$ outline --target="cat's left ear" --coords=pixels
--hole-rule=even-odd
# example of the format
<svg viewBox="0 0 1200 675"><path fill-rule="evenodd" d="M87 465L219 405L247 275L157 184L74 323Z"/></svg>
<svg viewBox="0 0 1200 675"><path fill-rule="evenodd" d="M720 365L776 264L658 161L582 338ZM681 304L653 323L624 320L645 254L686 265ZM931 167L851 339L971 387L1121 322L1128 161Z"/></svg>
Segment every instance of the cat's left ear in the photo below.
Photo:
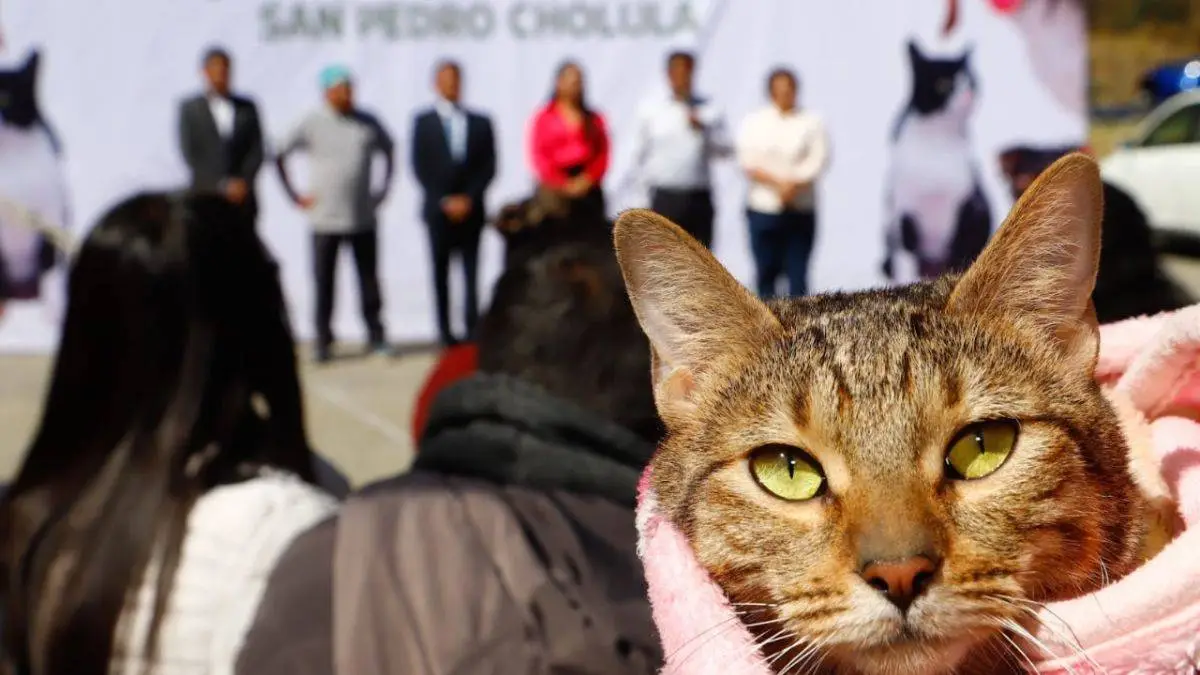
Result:
<svg viewBox="0 0 1200 675"><path fill-rule="evenodd" d="M1018 326L1028 326L1054 341L1065 359L1091 373L1094 369L1098 347L1098 328L1091 298L1098 271L1103 203L1103 187L1097 163L1086 155L1075 153L1060 159L1043 172L1023 194L991 242L957 284L948 303L948 310L974 313Z"/></svg>
<svg viewBox="0 0 1200 675"><path fill-rule="evenodd" d="M695 383L714 371L714 363L731 358L753 358L753 351L781 328L775 314L730 275L704 246L669 220L650 210L636 209L621 214L613 230L616 252L636 315L652 346L654 395L660 415L667 424L693 411Z"/></svg>

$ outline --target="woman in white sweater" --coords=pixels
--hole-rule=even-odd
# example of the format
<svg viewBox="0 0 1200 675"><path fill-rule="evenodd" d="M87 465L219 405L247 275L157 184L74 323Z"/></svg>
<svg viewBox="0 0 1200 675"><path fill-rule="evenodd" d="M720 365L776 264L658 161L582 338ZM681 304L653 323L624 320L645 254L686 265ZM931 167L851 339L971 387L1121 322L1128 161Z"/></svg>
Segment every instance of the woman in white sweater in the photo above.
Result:
<svg viewBox="0 0 1200 675"><path fill-rule="evenodd" d="M71 268L67 314L42 420L15 481L0 502L0 573L2 577L4 671L21 675L202 674L230 672L271 570L290 540L334 510L335 501L313 485L313 457L306 439L293 344L276 266L252 228L230 204L219 197L144 194L117 205L89 232Z"/></svg>

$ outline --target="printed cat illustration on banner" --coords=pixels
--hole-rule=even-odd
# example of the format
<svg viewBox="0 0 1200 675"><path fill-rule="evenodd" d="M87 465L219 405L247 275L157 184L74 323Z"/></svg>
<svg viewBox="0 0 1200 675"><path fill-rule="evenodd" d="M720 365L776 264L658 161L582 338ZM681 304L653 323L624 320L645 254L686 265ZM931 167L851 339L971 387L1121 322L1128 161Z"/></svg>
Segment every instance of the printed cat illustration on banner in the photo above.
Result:
<svg viewBox="0 0 1200 675"><path fill-rule="evenodd" d="M912 77L911 96L894 127L890 166L886 181L887 194L884 274L893 281L907 282L922 278L931 278L950 270L961 270L984 248L991 231L991 215L974 162L969 132L970 119L975 107L977 81L971 69L969 50L956 58L928 58L914 41L907 44Z"/></svg>
<svg viewBox="0 0 1200 675"><path fill-rule="evenodd" d="M667 220L648 211L627 211L616 224L615 241L631 299L652 347L655 400L668 432L647 472L653 508L684 534L694 559L726 596L760 653L762 670L870 675L1023 673L1022 642L1036 631L1036 610L1049 603L1086 594L1131 572L1168 539L1155 523L1172 523L1174 511L1160 476L1132 459L1119 416L1094 378L1099 334L1090 298L1097 271L1102 197L1098 166L1076 153L1054 164L1025 192L996 236L966 272L898 288L762 302L739 284L705 249ZM665 671L687 675L689 664L669 659ZM647 578L654 579L656 559L646 555ZM696 625L695 642L713 638Z"/></svg>
<svg viewBox="0 0 1200 675"><path fill-rule="evenodd" d="M67 219L68 204L57 139L41 112L37 97L37 84L40 56L35 50L16 68L0 70L0 303L9 300L33 300L39 297L42 276L55 261L56 251L30 220L35 217L48 227L65 228Z"/></svg>

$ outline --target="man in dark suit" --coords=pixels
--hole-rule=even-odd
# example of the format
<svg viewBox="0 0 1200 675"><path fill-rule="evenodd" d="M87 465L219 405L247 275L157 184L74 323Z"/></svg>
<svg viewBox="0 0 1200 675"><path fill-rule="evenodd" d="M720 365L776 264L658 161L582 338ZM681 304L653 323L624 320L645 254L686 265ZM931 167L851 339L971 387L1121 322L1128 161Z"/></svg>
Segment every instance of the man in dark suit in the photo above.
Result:
<svg viewBox="0 0 1200 675"><path fill-rule="evenodd" d="M435 83L438 99L432 107L418 114L415 120L411 146L414 171L424 193L422 214L428 228L432 253L439 336L443 345L453 345L459 341L452 332L449 311L448 277L451 255L457 255L462 263L466 290L466 336L469 340L478 320L477 275L479 243L485 220L485 194L496 173L496 155L493 128L488 117L461 107L461 68L456 62L444 61L435 70Z"/></svg>
<svg viewBox="0 0 1200 675"><path fill-rule="evenodd" d="M204 92L185 101L181 106L179 116L179 140L182 153L191 173L191 187L196 190L219 191L234 203L240 205L252 224L257 216L257 201L254 188L256 177L264 160L263 137L257 109L252 100L231 93L231 56L221 48L211 48L203 55L202 68L206 84Z"/></svg>

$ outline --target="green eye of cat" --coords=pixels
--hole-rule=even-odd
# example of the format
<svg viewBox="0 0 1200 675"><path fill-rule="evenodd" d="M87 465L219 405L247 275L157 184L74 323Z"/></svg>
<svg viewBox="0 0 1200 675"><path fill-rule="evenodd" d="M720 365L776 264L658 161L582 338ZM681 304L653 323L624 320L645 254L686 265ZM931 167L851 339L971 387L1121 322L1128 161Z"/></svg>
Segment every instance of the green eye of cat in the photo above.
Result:
<svg viewBox="0 0 1200 675"><path fill-rule="evenodd" d="M750 457L750 470L759 485L776 497L789 501L802 501L811 499L823 493L825 486L825 478L820 466L811 456L797 448L780 445L774 445L758 449Z"/></svg>
<svg viewBox="0 0 1200 675"><path fill-rule="evenodd" d="M1000 468L1008 457L1015 445L1018 433L1018 425L1012 420L998 420L972 424L961 431L952 443L946 455L947 472L951 478L962 480L971 480L986 477Z"/></svg>

